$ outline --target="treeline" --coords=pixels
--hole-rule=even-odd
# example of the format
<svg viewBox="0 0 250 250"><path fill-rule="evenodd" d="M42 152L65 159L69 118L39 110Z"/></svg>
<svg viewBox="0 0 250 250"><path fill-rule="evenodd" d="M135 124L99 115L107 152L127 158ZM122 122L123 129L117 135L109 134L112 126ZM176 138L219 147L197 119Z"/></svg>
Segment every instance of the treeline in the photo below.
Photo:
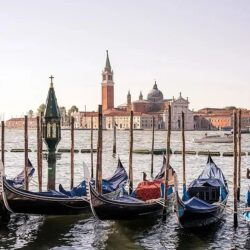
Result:
<svg viewBox="0 0 250 250"><path fill-rule="evenodd" d="M73 105L69 110L68 108L68 112L64 106L59 107L60 111L61 114L65 114L69 116L71 116L72 113L77 112L79 111L78 107L75 105ZM37 110L36 114L33 110L30 110L27 112L29 117L34 117L36 115L40 115L40 114L45 112L46 105L45 104L41 104L37 109Z"/></svg>

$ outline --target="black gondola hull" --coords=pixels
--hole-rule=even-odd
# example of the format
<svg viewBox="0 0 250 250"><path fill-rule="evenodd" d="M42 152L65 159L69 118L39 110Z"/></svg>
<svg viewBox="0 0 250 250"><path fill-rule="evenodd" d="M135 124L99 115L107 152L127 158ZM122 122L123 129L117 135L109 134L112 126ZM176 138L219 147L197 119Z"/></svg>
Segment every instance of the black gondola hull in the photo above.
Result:
<svg viewBox="0 0 250 250"><path fill-rule="evenodd" d="M90 188L91 198L91 208L93 213L98 219L103 220L126 220L137 219L145 217L153 217L163 213L163 206L156 201L149 203L131 203L121 202L109 199L106 199L103 195L98 195L94 189ZM168 197L167 206L168 204L168 209L173 206L173 195L172 194Z"/></svg>
<svg viewBox="0 0 250 250"><path fill-rule="evenodd" d="M86 197L79 198L59 197L48 197L40 195L36 193L26 191L14 188L5 181L4 182L5 195L6 195L9 208L15 213L31 214L50 215L71 215L84 213L91 212L89 202Z"/></svg>
<svg viewBox="0 0 250 250"><path fill-rule="evenodd" d="M14 213L35 214L46 215L72 215L81 214L86 212L91 212L90 207L88 202L82 201L75 201L59 202L43 201L35 199L15 199L8 201L8 202L11 209Z"/></svg>
<svg viewBox="0 0 250 250"><path fill-rule="evenodd" d="M179 196L178 199L178 209L177 216L180 224L182 228L192 228L207 227L216 223L223 217L226 204L227 200L227 198L222 202L218 204L215 208L209 211L202 211L202 212L198 210L189 210L189 209L185 207L184 203L182 201L181 202Z"/></svg>
<svg viewBox="0 0 250 250"><path fill-rule="evenodd" d="M179 218L179 222L182 228L196 228L209 226L216 223L222 218L224 209L220 208L219 208L212 212L202 213L197 213L189 211L185 211L183 215Z"/></svg>

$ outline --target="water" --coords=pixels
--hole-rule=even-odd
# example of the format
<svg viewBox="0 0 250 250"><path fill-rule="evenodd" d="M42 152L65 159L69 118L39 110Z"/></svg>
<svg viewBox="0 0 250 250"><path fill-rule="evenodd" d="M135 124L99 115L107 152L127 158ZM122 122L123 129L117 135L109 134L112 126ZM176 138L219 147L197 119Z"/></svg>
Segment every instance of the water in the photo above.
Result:
<svg viewBox="0 0 250 250"><path fill-rule="evenodd" d="M66 249L70 248L79 249L250 249L250 229L239 212L239 227L235 230L233 226L233 213L228 208L222 221L209 229L196 231L186 231L178 227L174 212L169 215L164 223L161 218L154 220L144 220L128 222L116 222L112 221L102 222L95 220L91 214L78 216L55 216L51 217L41 216L12 215L9 223L0 225L0 249ZM112 131L104 131L104 146L103 159L104 177L108 176L115 170L118 154L126 168L128 165L128 153L129 135L128 131L117 131L117 157L112 157ZM194 138L200 138L205 132L186 132L186 150L204 151L208 150L224 152L233 150L233 144L196 144L192 142ZM187 155L186 166L187 183L190 183L193 178L198 176L206 162L206 156L197 156ZM57 184L62 183L68 189L70 184L70 153L64 153L57 164ZM213 157L214 161L223 171L229 182L230 195L228 205L232 208L233 157ZM22 170L24 162L24 154L6 152L6 174L13 177ZM135 185L141 180L143 171L150 175L150 155L141 155L133 154ZM12 148L24 148L23 130L6 130L6 147L8 151ZM151 149L151 131L134 131L134 148L140 148ZM75 157L75 184L79 183L83 177L83 161L90 166L90 154L77 153ZM90 131L75 131L75 149L90 148ZM240 207L244 207L244 194L248 187L249 182L246 178L246 169L250 164L250 156L242 156L242 183ZM36 165L36 152L32 152L36 149L36 131L32 129L29 133L29 146L32 150L29 156L33 164ZM182 176L181 172L182 168L181 155L172 155L170 160L179 177L179 187L181 187ZM171 140L171 149L176 150L181 150L181 133L172 131ZM155 137L155 148L161 148L166 146L166 132L157 131ZM70 131L63 131L61 141L58 148L70 148ZM250 134L242 134L242 151L250 152ZM155 156L155 173L159 172L162 162L162 156ZM31 190L37 191L37 172L29 186ZM43 185L45 191L47 174L46 161L44 161L43 178ZM94 145L96 145L97 131L94 131Z"/></svg>

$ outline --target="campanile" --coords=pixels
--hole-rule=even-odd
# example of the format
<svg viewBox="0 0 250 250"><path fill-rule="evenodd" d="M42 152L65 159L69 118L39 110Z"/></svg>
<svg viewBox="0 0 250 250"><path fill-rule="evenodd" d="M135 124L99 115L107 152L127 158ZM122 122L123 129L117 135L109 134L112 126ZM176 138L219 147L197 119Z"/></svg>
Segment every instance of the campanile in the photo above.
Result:
<svg viewBox="0 0 250 250"><path fill-rule="evenodd" d="M106 60L106 64L104 69L102 73L102 103L103 111L114 108L114 87L113 76L113 72L111 68L108 51L107 49L106 54L107 52Z"/></svg>

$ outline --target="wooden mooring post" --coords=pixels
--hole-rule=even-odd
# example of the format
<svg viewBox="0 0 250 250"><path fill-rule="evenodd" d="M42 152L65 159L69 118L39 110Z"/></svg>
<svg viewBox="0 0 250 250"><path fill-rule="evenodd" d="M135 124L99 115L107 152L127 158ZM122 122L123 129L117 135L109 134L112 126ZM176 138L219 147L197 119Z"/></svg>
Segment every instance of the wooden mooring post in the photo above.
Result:
<svg viewBox="0 0 250 250"><path fill-rule="evenodd" d="M237 174L238 179L237 196L237 200L240 201L240 196L241 180L241 110L239 110L238 115L238 176Z"/></svg>
<svg viewBox="0 0 250 250"><path fill-rule="evenodd" d="M186 173L185 169L186 165L185 158L185 152L186 154L185 149L185 116L183 111L182 113L182 154L183 176L183 192L186 192Z"/></svg>
<svg viewBox="0 0 250 250"><path fill-rule="evenodd" d="M113 121L113 155L116 155L116 123L117 122Z"/></svg>
<svg viewBox="0 0 250 250"><path fill-rule="evenodd" d="M24 153L24 165L25 181L25 190L28 190L29 189L28 172L28 117L29 116L25 115L24 124L24 150L25 148Z"/></svg>
<svg viewBox="0 0 250 250"><path fill-rule="evenodd" d="M42 185L43 169L43 117L44 113L42 112L41 111L40 118L40 133L39 142L40 146L39 144L40 150L40 169L41 185L41 192L42 190Z"/></svg>
<svg viewBox="0 0 250 250"><path fill-rule="evenodd" d="M93 179L94 175L93 170L94 172L93 167L94 166L93 159L93 116L91 116L91 136L90 141L91 139L91 146L90 144L91 148L91 179Z"/></svg>
<svg viewBox="0 0 250 250"><path fill-rule="evenodd" d="M41 168L41 160L42 162L41 155L41 142L40 144L41 136L41 131L40 127L41 123L40 121L41 117L37 116L36 121L37 119L37 164L38 180L38 184L39 192L43 191L42 190L42 180L41 171L42 173Z"/></svg>
<svg viewBox="0 0 250 250"><path fill-rule="evenodd" d="M71 165L70 163L71 167L71 173L70 184L71 190L74 186L74 118L72 115L71 120Z"/></svg>
<svg viewBox="0 0 250 250"><path fill-rule="evenodd" d="M133 168L132 164L133 154L133 111L130 111L130 126L129 143L129 193L130 195L133 191Z"/></svg>
<svg viewBox="0 0 250 250"><path fill-rule="evenodd" d="M4 166L5 166L5 125L4 121L1 121L1 159Z"/></svg>
<svg viewBox="0 0 250 250"><path fill-rule="evenodd" d="M155 118L156 117L152 116L152 140L151 155L151 176L153 179L153 175L154 161L154 143L155 137L154 139L155 135Z"/></svg>
<svg viewBox="0 0 250 250"><path fill-rule="evenodd" d="M234 199L234 227L237 227L238 225L237 208L237 111L235 110L233 115L234 117L233 135L234 147L234 164L233 181Z"/></svg>
<svg viewBox="0 0 250 250"><path fill-rule="evenodd" d="M166 156L167 156L165 168L165 175L164 180L165 178L164 193L164 198L163 215L163 219L166 219L166 215L167 209L166 209L168 194L168 185L169 171L170 153L170 147L171 129L171 105L168 105L168 122L167 139Z"/></svg>
<svg viewBox="0 0 250 250"><path fill-rule="evenodd" d="M103 117L102 110L102 105L99 105L98 108L98 135L97 152L97 156L96 173L96 187L95 185L96 191L100 194L102 194L102 115Z"/></svg>

